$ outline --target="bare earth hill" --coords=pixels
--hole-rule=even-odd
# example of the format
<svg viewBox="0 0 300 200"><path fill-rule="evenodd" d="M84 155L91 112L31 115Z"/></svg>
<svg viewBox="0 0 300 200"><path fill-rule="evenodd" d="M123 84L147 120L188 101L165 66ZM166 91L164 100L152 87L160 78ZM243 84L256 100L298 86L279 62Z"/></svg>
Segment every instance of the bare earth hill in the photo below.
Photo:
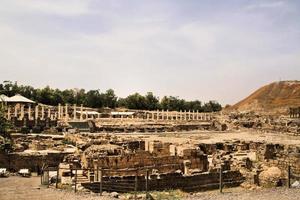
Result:
<svg viewBox="0 0 300 200"><path fill-rule="evenodd" d="M274 112L286 112L289 107L293 107L300 106L300 81L281 81L279 82L275 82L262 87L256 91L246 98L231 107L231 109L242 111L251 111Z"/></svg>

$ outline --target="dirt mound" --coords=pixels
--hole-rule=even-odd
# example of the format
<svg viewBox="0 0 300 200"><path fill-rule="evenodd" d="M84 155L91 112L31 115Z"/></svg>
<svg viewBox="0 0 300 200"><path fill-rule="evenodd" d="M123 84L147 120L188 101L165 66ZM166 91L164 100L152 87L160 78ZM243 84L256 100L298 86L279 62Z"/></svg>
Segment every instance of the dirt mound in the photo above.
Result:
<svg viewBox="0 0 300 200"><path fill-rule="evenodd" d="M262 186L267 187L273 187L280 186L280 181L282 177L282 173L280 169L277 167L270 167L261 172L259 176L260 182Z"/></svg>
<svg viewBox="0 0 300 200"><path fill-rule="evenodd" d="M296 107L300 106L300 81L282 81L278 82L275 82L262 87L243 100L232 106L229 110L248 111L257 111L268 112L272 111L277 112L287 112L289 107Z"/></svg>

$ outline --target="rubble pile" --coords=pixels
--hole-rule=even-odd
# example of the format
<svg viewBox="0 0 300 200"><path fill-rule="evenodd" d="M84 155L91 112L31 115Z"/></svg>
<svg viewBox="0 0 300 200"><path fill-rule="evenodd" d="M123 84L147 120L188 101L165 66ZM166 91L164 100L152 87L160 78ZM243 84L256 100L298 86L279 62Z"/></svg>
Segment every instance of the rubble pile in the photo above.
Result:
<svg viewBox="0 0 300 200"><path fill-rule="evenodd" d="M217 117L218 121L224 121L230 130L251 129L267 132L283 133L300 134L300 119L290 118L286 116L282 115L275 115L263 113L247 112L232 112L225 115L221 115Z"/></svg>
<svg viewBox="0 0 300 200"><path fill-rule="evenodd" d="M174 120L163 120L159 121L153 120L129 119L123 119L119 120L111 119L100 119L95 120L96 130L98 132L123 132L125 133L138 132L142 133L147 132L176 132L180 131L203 130L218 130L222 131L227 130L226 124L219 123L218 121L212 119L212 120L205 122L186 121Z"/></svg>

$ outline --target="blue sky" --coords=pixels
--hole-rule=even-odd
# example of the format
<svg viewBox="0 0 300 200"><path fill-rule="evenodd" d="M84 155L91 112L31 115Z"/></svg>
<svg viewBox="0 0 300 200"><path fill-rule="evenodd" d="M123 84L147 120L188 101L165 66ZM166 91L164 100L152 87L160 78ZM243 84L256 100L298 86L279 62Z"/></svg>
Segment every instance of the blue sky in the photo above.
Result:
<svg viewBox="0 0 300 200"><path fill-rule="evenodd" d="M150 90L159 96L172 95L191 100L198 99L203 101L216 100L224 104L232 104L240 100L259 87L274 81L300 79L300 1L270 0L171 0L31 0L1 0L0 15L0 80L10 80L39 87L48 85L62 89L71 88L99 89L103 91L112 87L120 97L124 97L134 92L145 93Z"/></svg>

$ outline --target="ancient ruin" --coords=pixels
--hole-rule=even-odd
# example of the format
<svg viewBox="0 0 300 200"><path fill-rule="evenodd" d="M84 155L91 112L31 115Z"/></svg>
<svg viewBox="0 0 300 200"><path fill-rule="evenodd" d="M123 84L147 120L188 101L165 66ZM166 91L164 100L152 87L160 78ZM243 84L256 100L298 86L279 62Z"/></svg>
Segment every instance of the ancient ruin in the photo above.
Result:
<svg viewBox="0 0 300 200"><path fill-rule="evenodd" d="M188 192L215 189L219 188L221 192L224 186L229 187L239 186L249 189L265 187L291 186L300 176L300 143L298 137L300 133L299 108L288 108L285 113L277 114L251 112L226 111L211 113L205 113L197 111L139 110L103 110L74 105L64 105L50 106L38 104L17 94L12 100L8 97L2 102L5 106L5 116L13 125L12 144L6 144L0 155L0 167L12 173L17 172L23 175L25 169L34 174L41 176L41 183L56 188L71 187L75 192L90 191L101 195L105 192L112 192L125 193L132 192L155 191L177 189Z"/></svg>
<svg viewBox="0 0 300 200"><path fill-rule="evenodd" d="M300 0L107 0L1 0L0 11L0 200L178 200L289 200L300 199Z"/></svg>

